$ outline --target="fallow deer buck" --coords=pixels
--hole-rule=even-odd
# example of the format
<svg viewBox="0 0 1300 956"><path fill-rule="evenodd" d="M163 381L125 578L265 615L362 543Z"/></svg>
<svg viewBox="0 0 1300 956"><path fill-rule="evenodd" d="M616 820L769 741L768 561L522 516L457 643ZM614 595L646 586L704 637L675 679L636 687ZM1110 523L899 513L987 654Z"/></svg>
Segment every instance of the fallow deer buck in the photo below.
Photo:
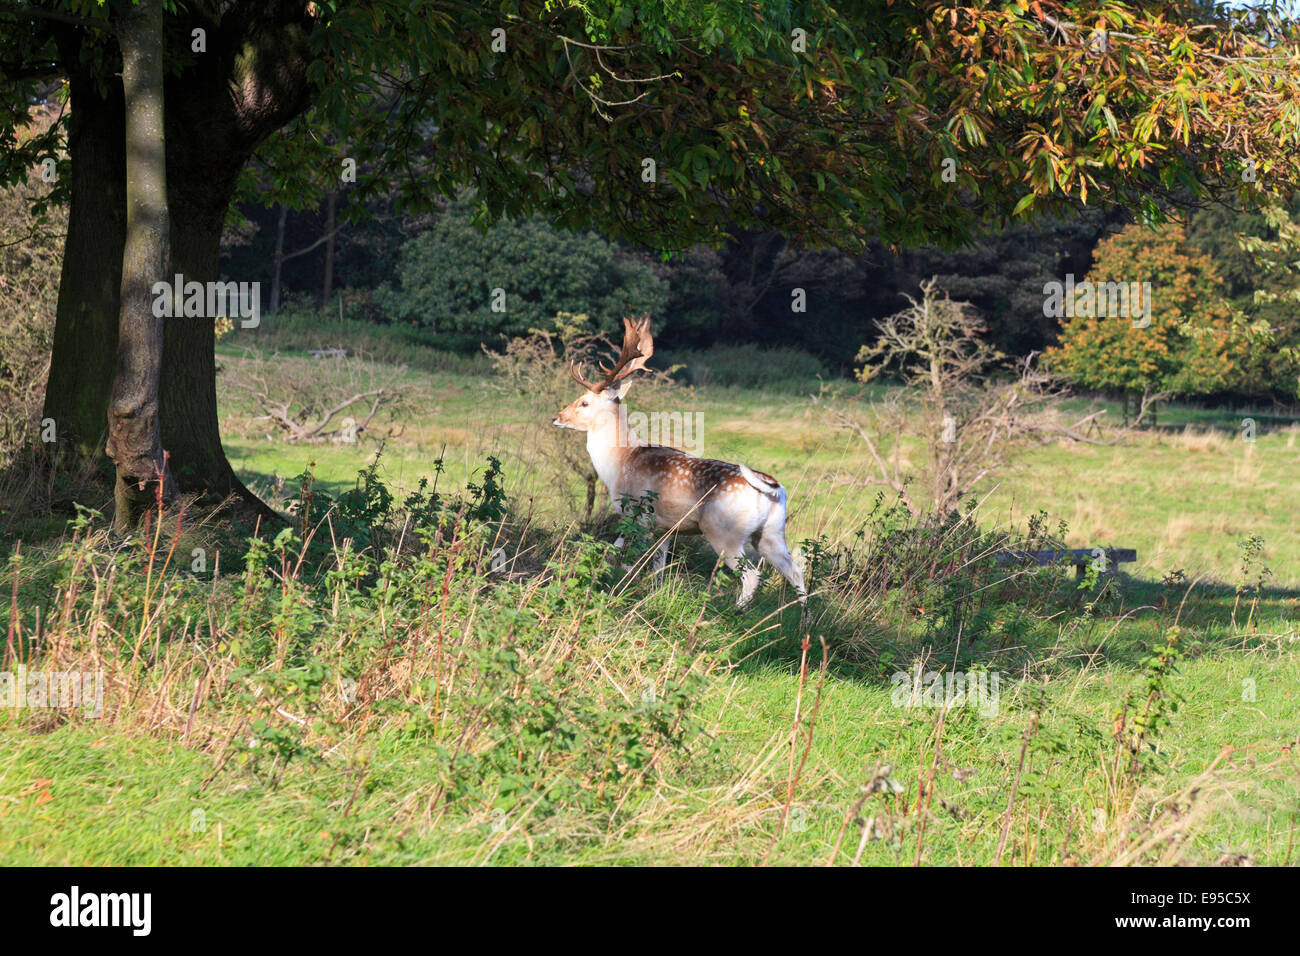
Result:
<svg viewBox="0 0 1300 956"><path fill-rule="evenodd" d="M613 367L601 367L604 379L593 383L582 378L581 367L570 363L569 373L586 391L557 415L552 424L587 432L587 448L597 474L610 492L611 505L617 512L624 497L637 501L653 491L655 529L664 535L656 556L656 571L663 570L670 534L702 534L728 567L736 570L743 555L751 561L742 572L742 589L737 603L743 606L751 600L759 582L759 572L754 562L758 555L772 563L806 601L803 575L787 549L785 538L787 491L774 477L742 465L700 458L670 447L649 444L628 427L621 406L629 386L628 375L643 368L654 350L647 316L639 321L624 319L625 335L620 355Z"/></svg>

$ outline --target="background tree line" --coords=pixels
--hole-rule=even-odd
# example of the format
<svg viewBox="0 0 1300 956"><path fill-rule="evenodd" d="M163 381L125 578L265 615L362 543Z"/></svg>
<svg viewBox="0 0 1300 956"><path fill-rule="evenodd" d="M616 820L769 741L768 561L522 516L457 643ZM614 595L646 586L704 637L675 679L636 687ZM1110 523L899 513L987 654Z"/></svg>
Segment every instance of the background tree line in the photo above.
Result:
<svg viewBox="0 0 1300 956"><path fill-rule="evenodd" d="M343 228L333 225L328 204L301 212L246 203L223 248L222 274L279 289L293 310L342 309L348 318L395 326L420 343L467 354L546 325L560 311L585 313L606 326L630 311L650 311L666 348L706 349L716 345L788 346L810 353L832 374L848 374L858 347L876 338L878 320L895 312L931 276L952 298L971 303L983 319L984 338L1007 357L1052 351L1082 355L1078 343L1088 337L1094 356L1078 367L1062 366L1083 387L1137 392L1172 389L1176 394L1295 399L1297 364L1285 350L1300 343L1300 304L1285 298L1256 302L1256 290L1294 288L1294 276L1272 272L1242 245L1243 236L1276 237L1264 214L1212 203L1191 213L1186 226L1154 232L1135 225L1123 211L1088 209L1077 215L992 232L959 249L926 246L898 249L873 240L861 254L798 247L778 233L739 229L722 246L697 245L667 256L588 232L561 231L538 216L478 226L472 191L429 214L402 217L383 207ZM1233 310L1274 330L1267 348L1190 349L1163 360L1160 374L1134 371L1145 353L1168 343L1136 343L1124 361L1107 364L1097 357L1106 349L1081 322L1064 338L1077 347L1062 349L1062 319L1044 314L1044 285L1072 274L1077 281L1154 281L1168 292L1156 331L1206 323L1207 314L1225 322ZM1121 351L1130 344L1123 327L1104 331ZM504 312L492 309L492 289L504 289ZM803 289L802 312L792 293Z"/></svg>

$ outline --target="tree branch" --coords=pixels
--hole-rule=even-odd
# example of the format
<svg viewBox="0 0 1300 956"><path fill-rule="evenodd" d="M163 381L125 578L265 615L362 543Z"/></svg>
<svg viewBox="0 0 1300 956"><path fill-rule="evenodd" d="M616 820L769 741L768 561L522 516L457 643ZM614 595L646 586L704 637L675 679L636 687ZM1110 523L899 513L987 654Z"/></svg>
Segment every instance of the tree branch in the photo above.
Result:
<svg viewBox="0 0 1300 956"><path fill-rule="evenodd" d="M32 5L0 2L0 14L7 13L24 18L40 19L87 29L97 29L113 35L117 32L113 24L107 20L88 18Z"/></svg>

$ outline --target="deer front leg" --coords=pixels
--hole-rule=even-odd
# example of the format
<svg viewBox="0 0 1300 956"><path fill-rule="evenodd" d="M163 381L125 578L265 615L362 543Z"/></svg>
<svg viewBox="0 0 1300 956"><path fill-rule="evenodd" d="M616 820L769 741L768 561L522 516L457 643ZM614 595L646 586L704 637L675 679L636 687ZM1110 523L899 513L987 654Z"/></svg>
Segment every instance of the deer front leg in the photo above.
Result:
<svg viewBox="0 0 1300 956"><path fill-rule="evenodd" d="M621 552L625 551L626 547L626 542L624 537L621 534L614 543L614 547ZM623 572L629 572L633 570L633 565L624 561L621 565Z"/></svg>
<svg viewBox="0 0 1300 956"><path fill-rule="evenodd" d="M665 569L671 538L670 534L664 534L660 540L655 544L655 554L653 572L656 578L661 578ZM621 534L613 544L621 551L626 549L626 539ZM631 571L635 565L624 563L622 566L625 571Z"/></svg>
<svg viewBox="0 0 1300 956"><path fill-rule="evenodd" d="M653 569L654 574L656 578L661 578L665 569L670 541L666 535L656 546L656 552ZM625 547L625 540L621 535L615 542L615 546L621 550ZM624 563L623 567L624 571L631 571L635 565Z"/></svg>

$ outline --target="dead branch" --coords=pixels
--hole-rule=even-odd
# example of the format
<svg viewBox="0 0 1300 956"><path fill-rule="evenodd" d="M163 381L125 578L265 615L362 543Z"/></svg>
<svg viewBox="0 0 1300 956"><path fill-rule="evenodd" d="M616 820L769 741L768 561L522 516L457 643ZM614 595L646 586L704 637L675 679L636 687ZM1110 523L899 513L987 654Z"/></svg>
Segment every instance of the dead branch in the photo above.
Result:
<svg viewBox="0 0 1300 956"><path fill-rule="evenodd" d="M899 401L869 408L877 435L866 423L843 411L833 411L830 423L854 432L865 444L876 467L871 475L858 479L861 484L884 484L904 496L909 477L902 474L897 462L903 436L910 436L928 451L929 462L923 469L929 499L924 506L942 514L955 510L961 498L1003 466L1010 455L1027 444L1032 434L1055 426L1044 420L1064 393L1062 383L1036 366L1034 352L1018 361L1010 379L996 369L1003 356L981 338L986 326L968 303L952 301L932 280L921 283L921 300L909 299L911 307L877 322L878 341L862 349L857 358L866 363L858 378L867 382L889 367L901 373L910 410ZM884 435L892 435L894 467L887 466ZM910 512L919 513L914 499L903 497Z"/></svg>
<svg viewBox="0 0 1300 956"><path fill-rule="evenodd" d="M243 393L251 404L263 414L250 416L249 421L268 421L274 423L290 443L305 443L324 441L354 441L369 429L380 411L398 404L404 389L400 386L366 387L373 383L373 376L362 366L330 366L343 373L344 381L333 381L330 376L322 376L311 366L298 367L292 360L285 360L277 365L273 383L250 362L232 367L227 378L229 386ZM365 410L358 423L346 418L340 423L337 419L358 406ZM350 388L341 400L335 400L341 386ZM349 363L349 359L340 359L339 363Z"/></svg>
<svg viewBox="0 0 1300 956"><path fill-rule="evenodd" d="M862 439L876 463L880 475L860 476L854 483L863 484L884 485L897 492L910 512L917 513L917 509L906 490L906 480L896 469L892 471L887 467L875 441L862 424L837 409L832 413L835 426L853 431Z"/></svg>

